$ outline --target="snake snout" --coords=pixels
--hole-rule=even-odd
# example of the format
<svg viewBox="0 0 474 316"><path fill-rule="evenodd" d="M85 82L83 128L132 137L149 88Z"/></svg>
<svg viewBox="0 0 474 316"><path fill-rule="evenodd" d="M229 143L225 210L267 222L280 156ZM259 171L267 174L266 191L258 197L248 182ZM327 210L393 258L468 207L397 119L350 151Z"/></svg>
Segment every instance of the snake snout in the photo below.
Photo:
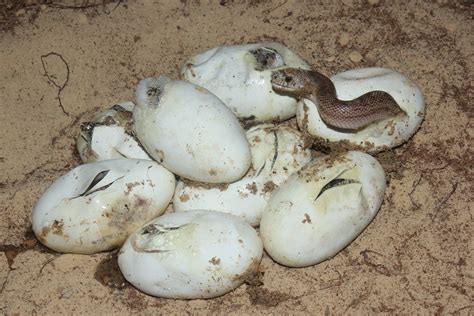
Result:
<svg viewBox="0 0 474 316"><path fill-rule="evenodd" d="M271 80L273 82L277 81L279 77L279 73L275 71L273 73L272 71Z"/></svg>
<svg viewBox="0 0 474 316"><path fill-rule="evenodd" d="M274 71L271 76L271 82L280 85L285 85L289 84L292 80L291 76L289 76L282 71L280 70L278 71Z"/></svg>

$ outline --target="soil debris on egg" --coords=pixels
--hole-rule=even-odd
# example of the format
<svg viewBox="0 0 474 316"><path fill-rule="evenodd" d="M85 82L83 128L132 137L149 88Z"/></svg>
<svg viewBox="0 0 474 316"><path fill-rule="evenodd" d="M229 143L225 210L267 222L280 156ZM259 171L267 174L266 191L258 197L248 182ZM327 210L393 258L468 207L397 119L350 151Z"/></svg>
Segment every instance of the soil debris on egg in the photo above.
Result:
<svg viewBox="0 0 474 316"><path fill-rule="evenodd" d="M271 89L271 72L275 69L290 67L309 69L309 65L299 56L281 43L273 42L260 43L237 45L219 46L198 54L190 58L181 69L182 78L204 87L219 97L234 114L248 126L261 123L280 122L295 116L295 109L296 101L290 97L276 94Z"/></svg>
<svg viewBox="0 0 474 316"><path fill-rule="evenodd" d="M150 222L129 237L119 253L118 262L121 270L126 279L133 285L142 291L153 296L185 299L210 298L222 295L230 291L246 281L248 277L258 271L263 251L262 243L255 230L249 225L235 216L218 212L203 210L167 214Z"/></svg>
<svg viewBox="0 0 474 316"><path fill-rule="evenodd" d="M38 240L46 246L58 252L89 254L108 250L121 246L129 234L146 222L163 213L168 205L173 195L175 187L175 179L173 174L155 162L149 160L117 159L94 162L78 166L55 181L40 198L33 210L33 230Z"/></svg>
<svg viewBox="0 0 474 316"><path fill-rule="evenodd" d="M332 257L345 247L362 232L375 216L383 200L386 185L384 171L376 159L369 155L361 152L352 151L346 153L317 158L293 175L273 193L261 218L260 231L266 252L278 263L291 267L303 267L313 265Z"/></svg>
<svg viewBox="0 0 474 316"><path fill-rule="evenodd" d="M184 178L199 182L218 183L226 183L238 180L248 171L251 162L250 149L243 130L234 114L224 105L220 99L206 89L185 81L174 81L165 76L143 79L139 84L136 93L136 105L133 112L133 116L137 137L153 158L161 163L172 172Z"/></svg>
<svg viewBox="0 0 474 316"><path fill-rule="evenodd" d="M247 130L247 138L250 144L252 159L252 167L242 179L226 185L204 185L187 181L179 181L176 189L173 203L175 211L184 211L196 209L206 209L228 213L238 216L253 226L258 226L263 211L272 192L293 173L299 170L311 160L312 156L311 151L307 148L305 139L301 133L289 127L270 124L261 124Z"/></svg>

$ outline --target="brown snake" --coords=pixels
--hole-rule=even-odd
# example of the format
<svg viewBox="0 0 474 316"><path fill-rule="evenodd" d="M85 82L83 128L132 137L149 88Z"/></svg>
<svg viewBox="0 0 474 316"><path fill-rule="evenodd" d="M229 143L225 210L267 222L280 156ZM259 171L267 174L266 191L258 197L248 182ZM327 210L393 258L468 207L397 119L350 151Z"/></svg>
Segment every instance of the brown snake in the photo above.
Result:
<svg viewBox="0 0 474 316"><path fill-rule="evenodd" d="M334 127L344 129L359 129L375 122L395 116L404 112L398 105L391 95L383 91L371 91L355 99L348 101L338 100L335 87L329 78L316 71L292 68L286 68L272 72L272 83L273 91L284 93L297 98L307 98L317 105L318 112L325 123Z"/></svg>

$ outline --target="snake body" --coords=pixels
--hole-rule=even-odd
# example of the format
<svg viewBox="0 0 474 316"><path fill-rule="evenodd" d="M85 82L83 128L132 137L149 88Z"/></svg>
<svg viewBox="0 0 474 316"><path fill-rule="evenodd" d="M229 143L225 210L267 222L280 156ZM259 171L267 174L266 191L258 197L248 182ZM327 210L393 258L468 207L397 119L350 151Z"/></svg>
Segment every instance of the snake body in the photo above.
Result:
<svg viewBox="0 0 474 316"><path fill-rule="evenodd" d="M338 100L335 87L329 78L316 71L292 68L286 68L272 72L272 86L273 90L280 93L284 93L297 98L306 98L312 101L317 105L318 113L325 123L336 128L353 130L362 128L372 123L396 116L404 112L398 105L391 95L383 91L371 91L355 99L348 101Z"/></svg>

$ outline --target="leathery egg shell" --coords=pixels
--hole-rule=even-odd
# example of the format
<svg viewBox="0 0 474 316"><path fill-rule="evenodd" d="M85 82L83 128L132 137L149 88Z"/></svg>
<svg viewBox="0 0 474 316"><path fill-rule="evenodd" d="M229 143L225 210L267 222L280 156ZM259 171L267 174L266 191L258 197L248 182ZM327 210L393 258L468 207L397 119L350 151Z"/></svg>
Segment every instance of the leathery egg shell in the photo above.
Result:
<svg viewBox="0 0 474 316"><path fill-rule="evenodd" d="M154 296L185 299L202 298L211 298L227 293L255 275L259 268L263 250L262 243L256 232L251 226L234 216L218 212L199 210L189 212L169 213L154 220L130 236L124 244L119 253L118 263L124 277L132 284L140 290Z"/></svg>
<svg viewBox="0 0 474 316"><path fill-rule="evenodd" d="M271 84L271 74L272 70L290 67L310 69L309 65L295 53L282 44L274 42L240 45L220 46L201 53L189 59L181 69L182 78L204 87L216 95L241 119L261 122L268 121L282 121L295 115L296 100L290 97L274 93Z"/></svg>
<svg viewBox="0 0 474 316"><path fill-rule="evenodd" d="M330 77L335 86L338 98L342 100L352 100L370 91L379 90L389 93L405 113L401 115L374 123L356 131L335 129L325 123L319 115L315 105L312 101L305 99L299 100L297 108L297 120L300 128L323 140L331 142L338 142L343 141L358 149L370 152L376 152L397 146L408 140L418 129L424 117L425 106L424 98L420 89L416 84L405 76L391 69L374 67L349 70Z"/></svg>
<svg viewBox="0 0 474 316"><path fill-rule="evenodd" d="M179 176L196 181L212 183L222 183L235 181L243 177L250 167L251 162L250 149L244 131L236 117L232 113L217 97L204 88L185 81L173 81L164 76L149 78L140 81L136 94L136 104L133 114L137 136L150 155L168 169Z"/></svg>
<svg viewBox="0 0 474 316"><path fill-rule="evenodd" d="M232 214L238 216L253 226L259 226L261 215L272 192L292 174L300 169L311 160L311 151L307 147L303 137L300 132L286 126L278 126L271 124L262 124L249 129L246 135L251 147L252 161L252 166L248 173L240 180L229 184L213 186L198 184L187 181L179 181L174 196L173 206L175 211L184 211L196 209L208 209Z"/></svg>
<svg viewBox="0 0 474 316"><path fill-rule="evenodd" d="M382 202L386 185L384 171L376 159L365 153L353 151L343 154L318 158L290 177L271 197L261 219L260 232L266 252L277 262L290 267L302 267L316 264L333 256L345 247L360 234L375 216Z"/></svg>
<svg viewBox="0 0 474 316"><path fill-rule="evenodd" d="M76 144L81 159L84 163L103 160L124 158L141 159L151 159L134 135L132 112L134 106L132 102L123 102L113 105L111 108L97 114L92 121L81 124L81 130L77 139Z"/></svg>
<svg viewBox="0 0 474 316"><path fill-rule="evenodd" d="M154 161L146 160L118 159L95 162L78 166L55 181L45 192L34 207L32 220L33 230L38 239L46 246L59 252L89 254L108 250L122 245L130 233L164 212L173 195L175 187L175 179L173 174Z"/></svg>

